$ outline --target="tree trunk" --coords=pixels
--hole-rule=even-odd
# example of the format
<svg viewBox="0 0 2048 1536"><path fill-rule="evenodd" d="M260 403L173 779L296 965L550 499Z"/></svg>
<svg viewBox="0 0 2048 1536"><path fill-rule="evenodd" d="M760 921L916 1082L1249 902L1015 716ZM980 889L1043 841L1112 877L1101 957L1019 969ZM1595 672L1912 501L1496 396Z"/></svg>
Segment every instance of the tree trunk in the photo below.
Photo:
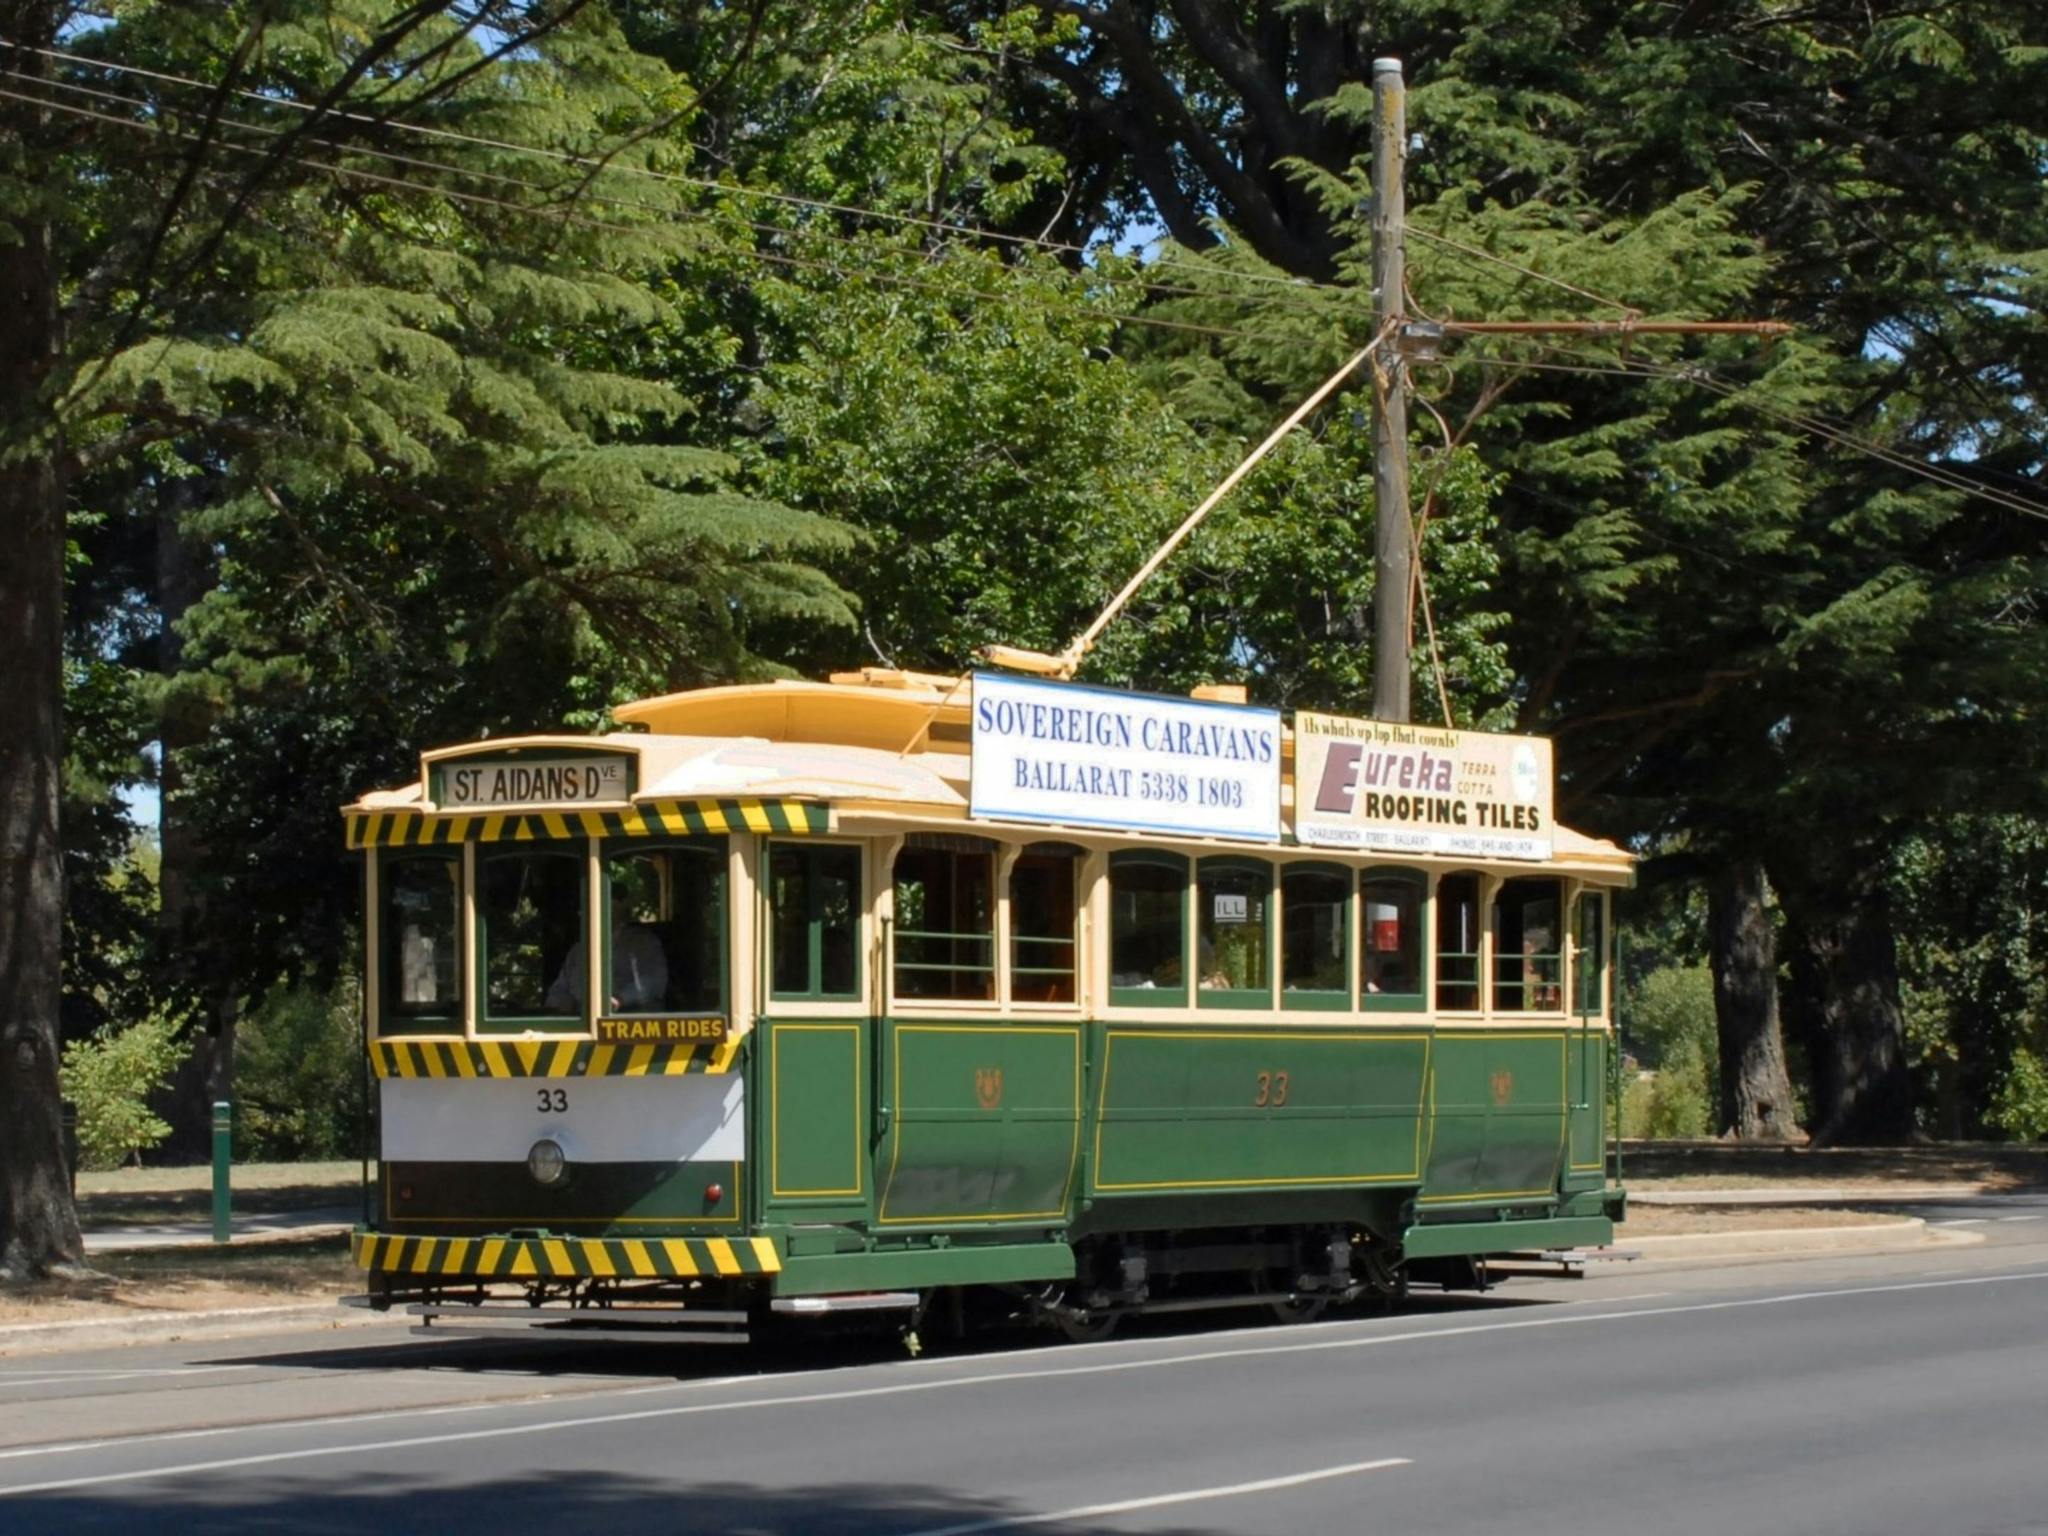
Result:
<svg viewBox="0 0 2048 1536"><path fill-rule="evenodd" d="M0 423L0 692L0 1002L0 1278L34 1278L83 1260L83 1247L68 1183L60 1121L59 1028L63 897L60 822L64 496L59 435L46 407L60 345L57 283L49 228L16 215L9 240L0 241ZM16 39L47 46L54 41L48 6L0 5L0 28ZM0 116L0 144L12 139L16 170L38 138L36 109L21 108ZM0 64L40 74L37 56L0 47Z"/></svg>
<svg viewBox="0 0 2048 1536"><path fill-rule="evenodd" d="M1885 1145L1907 1141L1915 1134L1913 1085L1905 1051L1904 1021L1889 900L1868 881L1852 883L1846 902L1794 912L1792 937L1801 950L1793 964L1807 995L1807 1035L1814 1089L1813 1140L1816 1145Z"/></svg>
<svg viewBox="0 0 2048 1536"><path fill-rule="evenodd" d="M1709 889L1709 922L1720 1063L1720 1130L1744 1140L1791 1140L1799 1135L1778 1012L1776 943L1771 916L1766 906L1764 870L1756 861L1739 861L1721 872Z"/></svg>

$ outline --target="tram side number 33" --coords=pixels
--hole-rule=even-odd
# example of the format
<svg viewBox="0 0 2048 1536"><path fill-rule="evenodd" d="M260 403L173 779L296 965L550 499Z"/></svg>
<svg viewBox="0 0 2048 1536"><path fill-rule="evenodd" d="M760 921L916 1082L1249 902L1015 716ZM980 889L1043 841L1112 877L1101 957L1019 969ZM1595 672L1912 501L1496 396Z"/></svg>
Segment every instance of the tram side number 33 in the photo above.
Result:
<svg viewBox="0 0 2048 1536"><path fill-rule="evenodd" d="M1286 1105L1289 1091L1289 1073L1285 1071L1262 1071L1257 1074L1256 1094L1253 1100L1254 1107L1267 1108L1277 1108Z"/></svg>
<svg viewBox="0 0 2048 1536"><path fill-rule="evenodd" d="M566 1088L541 1088L536 1090L538 1100L536 1108L537 1114L566 1113L569 1106Z"/></svg>

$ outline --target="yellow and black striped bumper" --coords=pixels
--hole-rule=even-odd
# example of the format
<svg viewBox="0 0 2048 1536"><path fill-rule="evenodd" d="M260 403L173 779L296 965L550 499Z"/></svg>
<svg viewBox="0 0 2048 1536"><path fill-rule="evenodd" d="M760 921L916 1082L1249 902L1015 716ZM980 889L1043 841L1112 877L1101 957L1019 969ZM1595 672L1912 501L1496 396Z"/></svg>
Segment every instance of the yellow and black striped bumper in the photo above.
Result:
<svg viewBox="0 0 2048 1536"><path fill-rule="evenodd" d="M489 1279L663 1278L770 1275L780 1272L780 1256L767 1238L668 1238L616 1239L405 1236L359 1232L352 1234L351 1249L358 1268L381 1273L436 1278Z"/></svg>
<svg viewBox="0 0 2048 1536"><path fill-rule="evenodd" d="M722 1074L733 1069L744 1035L717 1042L640 1044L603 1044L586 1041L534 1042L425 1041L384 1038L370 1046L372 1066L377 1077L517 1078L534 1077L679 1076L699 1073Z"/></svg>

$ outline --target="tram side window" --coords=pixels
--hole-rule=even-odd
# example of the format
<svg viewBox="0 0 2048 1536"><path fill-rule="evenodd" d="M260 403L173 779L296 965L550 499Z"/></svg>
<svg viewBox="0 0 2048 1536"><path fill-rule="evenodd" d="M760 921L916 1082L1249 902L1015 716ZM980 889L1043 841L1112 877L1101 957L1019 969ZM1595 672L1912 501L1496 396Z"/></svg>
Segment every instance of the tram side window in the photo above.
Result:
<svg viewBox="0 0 2048 1536"><path fill-rule="evenodd" d="M1111 904L1111 1001L1120 1005L1158 1007L1185 1005L1189 993L1185 971L1187 950L1188 863L1184 858L1166 853L1125 852L1112 855L1110 870Z"/></svg>
<svg viewBox="0 0 2048 1536"><path fill-rule="evenodd" d="M460 1030L462 1015L462 967L460 963L461 863L459 856L438 855L391 856L380 856L381 1030L391 1032L431 1027Z"/></svg>
<svg viewBox="0 0 2048 1536"><path fill-rule="evenodd" d="M1576 949L1573 985L1575 1010L1580 1016L1597 1017L1604 1011L1605 946L1604 897L1597 891L1585 891L1578 896L1575 943Z"/></svg>
<svg viewBox="0 0 2048 1536"><path fill-rule="evenodd" d="M1269 865L1238 859L1205 859L1200 863L1197 884L1197 985L1203 1006L1267 1007L1271 996L1270 916L1272 877Z"/></svg>
<svg viewBox="0 0 2048 1536"><path fill-rule="evenodd" d="M1422 910L1424 884L1422 876L1404 871L1369 870L1364 877L1364 949L1363 984L1366 1008L1419 1009L1424 1006ZM1474 940L1471 975L1476 979L1477 944ZM1443 1005L1477 1007L1476 996L1470 1003Z"/></svg>
<svg viewBox="0 0 2048 1536"><path fill-rule="evenodd" d="M588 970L584 940L587 863L582 851L523 851L487 853L481 860L479 915L482 927L483 981L486 1020L582 1019Z"/></svg>
<svg viewBox="0 0 2048 1536"><path fill-rule="evenodd" d="M1285 868L1281 879L1283 1007L1306 1009L1346 1009L1350 1003L1349 981L1350 877L1346 871L1296 863Z"/></svg>
<svg viewBox="0 0 2048 1536"><path fill-rule="evenodd" d="M1494 906L1494 964L1493 1007L1500 1012L1554 1012L1562 1010L1562 906L1560 882L1553 879L1521 878L1505 881Z"/></svg>
<svg viewBox="0 0 2048 1536"><path fill-rule="evenodd" d="M895 996L902 999L995 1000L994 845L981 838L913 833L895 861L893 934Z"/></svg>
<svg viewBox="0 0 2048 1536"><path fill-rule="evenodd" d="M615 1013L648 1015L717 1013L725 1008L725 906L726 854L723 842L635 848L608 856L605 868L608 897L607 956L609 980L608 1010Z"/></svg>
<svg viewBox="0 0 2048 1536"><path fill-rule="evenodd" d="M1477 1011L1480 1006L1480 943L1479 880L1475 874L1445 875L1438 883L1436 893L1436 979L1438 1008L1447 1011Z"/></svg>
<svg viewBox="0 0 2048 1536"><path fill-rule="evenodd" d="M1076 970L1077 888L1080 850L1064 843L1041 843L1025 848L1012 865L1009 887L1012 950L1010 992L1013 1002L1074 1003L1077 999Z"/></svg>
<svg viewBox="0 0 2048 1536"><path fill-rule="evenodd" d="M843 845L773 845L769 859L769 889L771 913L771 990L776 997L804 999L852 999L860 995L859 934L863 907L860 848Z"/></svg>

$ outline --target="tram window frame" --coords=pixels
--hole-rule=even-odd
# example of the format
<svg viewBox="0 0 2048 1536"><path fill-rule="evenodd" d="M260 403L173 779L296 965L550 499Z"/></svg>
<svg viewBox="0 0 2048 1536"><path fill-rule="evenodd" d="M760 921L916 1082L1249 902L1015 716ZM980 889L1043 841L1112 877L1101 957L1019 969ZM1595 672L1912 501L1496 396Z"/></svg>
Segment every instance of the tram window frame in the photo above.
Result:
<svg viewBox="0 0 2048 1536"><path fill-rule="evenodd" d="M1485 977L1483 970L1486 933L1483 876L1477 871L1455 871L1438 876L1430 893L1431 912L1428 920L1430 967L1438 1013L1480 1014L1486 994ZM1446 950L1443 945L1443 926L1455 903L1446 898L1446 888L1454 882L1470 881L1471 888L1470 906L1473 919L1472 950ZM1452 978L1446 974L1445 960L1470 961L1470 977ZM1455 1004L1447 999L1468 991L1471 997L1470 1004Z"/></svg>
<svg viewBox="0 0 2048 1536"><path fill-rule="evenodd" d="M1413 1013L1427 1012L1435 978L1436 934L1429 879L1423 871L1399 866L1371 866L1360 871L1358 896L1361 925L1358 970L1358 980L1361 1009L1368 1012ZM1415 985L1412 990L1398 992L1376 987L1371 973L1372 886L1397 886L1404 889L1414 911L1412 954ZM1472 957L1476 966L1477 952Z"/></svg>
<svg viewBox="0 0 2048 1536"><path fill-rule="evenodd" d="M1346 866L1310 861L1298 861L1281 865L1278 882L1280 918L1278 929L1280 1005L1283 1010L1346 1012L1352 1008L1354 915L1359 897L1355 871ZM1290 883L1307 878L1340 881L1345 891L1337 904L1336 930L1341 948L1336 964L1344 985L1338 988L1295 986L1289 982L1290 926L1297 899L1289 891ZM1303 907L1322 906L1327 902L1302 902Z"/></svg>
<svg viewBox="0 0 2048 1536"><path fill-rule="evenodd" d="M1216 855L1199 859L1194 878L1196 959L1192 970L1198 1007L1208 1009L1270 1009L1273 1005L1274 939L1274 869L1269 861L1237 855ZM1255 950L1264 985L1249 987L1209 984L1210 975L1225 976L1222 935L1215 919L1215 906L1210 882L1212 877L1249 876L1259 883L1253 897L1260 903L1256 923L1260 936Z"/></svg>
<svg viewBox="0 0 2048 1536"><path fill-rule="evenodd" d="M476 996L476 1030L479 1035L531 1033L588 1034L594 1016L586 982L582 1008L576 1013L494 1013L490 979L491 939L491 910L489 898L489 866L516 859L558 859L576 865L577 937L554 965L552 974L543 980L543 997L573 958L587 968L592 927L590 917L591 848L587 839L571 843L534 842L487 845L476 856L473 899L475 939L473 960Z"/></svg>
<svg viewBox="0 0 2048 1536"><path fill-rule="evenodd" d="M860 1002L864 995L864 957L869 896L866 883L868 850L861 842L770 840L762 858L762 889L766 907L765 952L768 994L771 1002L834 1003ZM825 970L822 888L818 873L823 860L851 855L851 980L845 991L824 988ZM796 857L804 867L805 909L806 988L799 990L779 987L777 972L783 917L777 907L775 861L782 856Z"/></svg>
<svg viewBox="0 0 2048 1536"><path fill-rule="evenodd" d="M614 917L617 904L612 896L612 867L615 861L655 855L684 853L707 860L713 882L715 912L712 939L717 971L715 1000L705 1007L641 1009L607 1007L597 1017L636 1018L704 1017L729 1014L731 994L730 967L731 940L729 854L726 837L712 835L686 838L606 839L600 849L600 884L605 897L601 919L602 977L613 978ZM674 983L678 942L658 934L671 988ZM665 884L664 900L673 914L675 905L672 872ZM661 921L664 926L677 920L673 915Z"/></svg>
<svg viewBox="0 0 2048 1536"><path fill-rule="evenodd" d="M1547 876L1513 876L1500 881L1489 900L1488 931L1492 940L1493 956L1488 990L1490 1011L1496 1014L1557 1016L1565 1013L1565 926L1567 911L1563 879ZM1522 940L1511 954L1503 941L1511 894L1528 897L1527 906L1538 906L1545 897L1537 888L1547 888L1554 927L1551 949L1531 951L1526 947L1527 913L1521 917ZM1510 980L1510 966L1520 966L1520 980ZM1542 980L1540 968L1545 961L1549 964L1549 981ZM1514 1003L1506 1000L1511 993L1520 999ZM1536 992L1538 1001L1531 1002L1531 991Z"/></svg>
<svg viewBox="0 0 2048 1536"><path fill-rule="evenodd" d="M1188 973L1194 923L1190 909L1194 890L1193 861L1184 855L1154 849L1124 849L1111 854L1108 873L1110 916L1107 955L1110 982L1108 993L1111 1006L1148 1009L1186 1008L1191 992ZM1158 983L1158 971L1168 963L1170 955L1155 962L1149 982L1138 984L1117 984L1115 964L1119 939L1123 936L1117 906L1119 872L1136 869L1163 869L1177 876L1179 885L1179 958L1180 982L1177 986Z"/></svg>
<svg viewBox="0 0 2048 1536"><path fill-rule="evenodd" d="M378 923L376 969L378 1036L464 1033L471 980L464 936L466 895L461 846L432 849L376 850L374 892ZM401 926L393 922L390 901L393 888L392 871L396 866L431 863L452 870L454 900L450 981L454 994L446 1009L433 1012L401 1012L398 1007L400 959L396 943Z"/></svg>
<svg viewBox="0 0 2048 1536"><path fill-rule="evenodd" d="M1071 843L1043 841L1022 845L1009 860L1002 893L1006 908L1009 961L1004 989L1009 1005L1031 1009L1073 1010L1080 1004L1081 916L1085 903L1081 884L1087 850ZM1066 866L1067 933L1025 934L1019 928L1018 876L1028 861L1058 861ZM1020 995L1020 977L1064 978L1065 996L1037 997ZM1052 960L1058 961L1063 945L1065 965L1027 966L1024 945L1052 946ZM1047 983L1056 991L1060 983L1055 978Z"/></svg>
<svg viewBox="0 0 2048 1536"><path fill-rule="evenodd" d="M1606 892L1592 888L1582 888L1576 895L1571 929L1574 946L1571 968L1571 1014L1580 1019L1596 1019L1606 1016L1606 989L1608 972L1609 917ZM1593 932L1590 943L1587 937L1587 920L1590 913ZM1592 1006L1587 1006L1587 992L1592 994Z"/></svg>
<svg viewBox="0 0 2048 1536"><path fill-rule="evenodd" d="M973 834L909 834L892 858L889 879L892 902L887 933L891 1002L910 1006L973 1007L992 1008L998 1004L999 909L1001 898L998 861L1001 848L994 840ZM987 931L923 928L910 930L904 926L903 866L906 858L943 859L950 863L947 875L952 911L945 921L957 922L963 890L960 881L964 863L979 863L987 905ZM943 974L949 978L978 977L985 979L984 990L907 992L904 987L905 974ZM951 961L905 960L905 940L920 944L939 944ZM986 964L961 963L959 958L965 946L983 946Z"/></svg>

